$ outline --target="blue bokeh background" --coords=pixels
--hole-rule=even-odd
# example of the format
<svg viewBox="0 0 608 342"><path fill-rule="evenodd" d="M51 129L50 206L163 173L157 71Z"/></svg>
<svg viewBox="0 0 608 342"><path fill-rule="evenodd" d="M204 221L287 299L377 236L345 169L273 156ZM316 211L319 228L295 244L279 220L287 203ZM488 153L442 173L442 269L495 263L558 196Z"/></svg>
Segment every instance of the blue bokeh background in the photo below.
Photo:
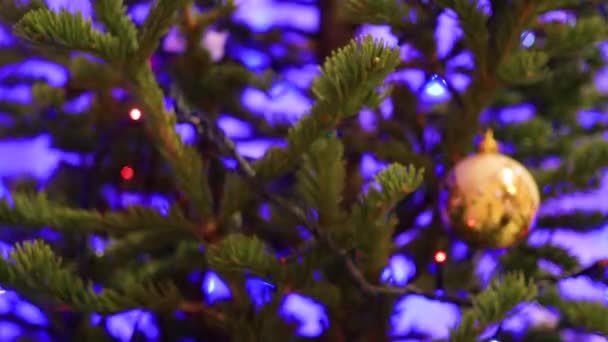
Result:
<svg viewBox="0 0 608 342"><path fill-rule="evenodd" d="M295 122L312 103L305 93L317 71L316 60L311 56L309 65L283 70L283 80L267 93L250 87L242 93L242 102L254 112L273 122ZM50 136L42 135L38 137L0 142L0 178L28 174L44 182L50 177L60 162L80 163L80 156L53 149L50 145ZM319 29L319 15L314 0L300 1L296 4L270 0L242 0L236 19L245 23L258 33L277 27L312 33ZM409 295L397 302L391 322L394 335L405 335L414 330L428 334L435 338L446 338L449 328L458 322L460 311L456 306ZM566 248L586 266L601 258L608 258L608 225L587 233L574 233L564 227L553 233L539 227L529 236L532 244L550 243ZM34 326L46 327L49 323L41 310L11 291L0 290L0 342L10 341L24 333L20 326L1 317L10 313ZM290 294L284 298L280 313L285 319L299 322L298 335L317 337L329 323L321 304L297 294ZM160 335L153 314L138 309L108 317L92 315L91 324L103 324L111 335L121 341L128 341L136 330L153 341ZM281 54L280 46L267 51L228 45L229 33L210 31L201 42L209 49L214 59L220 59L226 54L241 61L252 70L260 71L269 66L270 54ZM260 158L267 148L284 142L257 138L248 124L226 114L220 117L220 127L238 142L238 150L247 157ZM598 191L548 201L542 206L541 215L578 210L592 210L608 212L608 177ZM405 83L422 97L425 103L440 103L450 98L443 79L436 77L427 80L424 71L411 69L390 76L393 81ZM61 66L40 60L30 60L0 68L0 78L18 74L42 77L51 85L62 86L68 78L68 72ZM524 304L513 317L505 321L501 329L518 333L531 325L551 325L556 323L558 315L534 304ZM560 282L560 289L567 298L606 301L607 288L582 277ZM118 208L139 202L165 211L170 203L160 195L143 196L106 187L103 194ZM405 285L416 271L410 256L400 254L392 257L380 280L399 286ZM439 56L445 56L462 33L454 14L447 12L442 15L436 30ZM216 273L195 273L190 275L190 281L198 283L210 303L230 298L230 290ZM466 75L449 70L473 67L472 56L463 52L448 63L447 80L459 91L466 89L469 80ZM533 117L536 109L531 105L524 104L504 109L499 115L504 123L525 121ZM261 279L249 279L247 287L257 305L262 305L272 294L273 285ZM0 88L0 99L27 103L31 101L31 89L27 84ZM83 0L47 0L51 8L82 12L86 17L91 15L90 2ZM476 273L486 283L496 266L496 255L489 251L480 258ZM361 164L362 175L367 179L386 166L370 154L365 154ZM359 31L384 39L390 46L398 43L386 26L364 26ZM177 30L171 30L161 47L168 51L178 52L184 48L184 43ZM92 94L86 94L65 106L66 111L78 113L90 106ZM147 14L150 4L134 6L129 12L135 22L141 23ZM579 118L583 125L608 118L605 113L581 112ZM567 331L564 336L567 340L606 341L602 337ZM362 128L373 129L375 122L374 113L363 111L359 118ZM607 68L595 79L598 90L608 92ZM562 12L552 12L543 19L570 22L576 19ZM102 255L106 241L97 237L91 237L91 247ZM396 237L396 244L401 245L415 238L416 230ZM0 31L0 46L11 46L13 39L8 32ZM467 247L460 243L452 252L451 258L464 258ZM424 212L418 217L417 226L422 230L429 223L430 213ZM400 47L405 61L416 54L415 48L406 45ZM534 45L535 37L531 32L521 36L523 47ZM392 113L392 103L388 100L381 106L382 116L389 118ZM186 142L192 139L192 132L185 126L177 126L178 130ZM0 256L6 257L11 248L7 243L0 241ZM11 198L4 185L0 181L0 197ZM296 41L302 37L286 32L284 39ZM37 338L42 341L51 339L42 332ZM428 140L436 139L433 132L428 132Z"/></svg>

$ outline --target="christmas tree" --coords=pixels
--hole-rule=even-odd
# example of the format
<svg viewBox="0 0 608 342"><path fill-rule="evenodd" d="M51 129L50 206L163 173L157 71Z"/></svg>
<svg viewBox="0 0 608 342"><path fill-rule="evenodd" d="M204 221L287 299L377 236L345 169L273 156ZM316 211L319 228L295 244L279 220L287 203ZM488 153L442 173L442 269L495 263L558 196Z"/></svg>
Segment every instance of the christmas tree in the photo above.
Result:
<svg viewBox="0 0 608 342"><path fill-rule="evenodd" d="M608 248L599 238L605 229L605 196L585 208L579 203L601 194L603 168L608 165L605 71L604 41L608 41L607 1L591 0L356 0L280 1L158 0L153 2L112 0L76 1L0 0L0 101L3 175L0 208L0 341L283 341L315 339L326 341L592 341L608 336L608 307L602 302L608 282ZM23 142L47 146L46 152L32 157ZM58 166L46 169L42 165L53 157ZM33 172L21 172L27 163L38 166Z"/></svg>

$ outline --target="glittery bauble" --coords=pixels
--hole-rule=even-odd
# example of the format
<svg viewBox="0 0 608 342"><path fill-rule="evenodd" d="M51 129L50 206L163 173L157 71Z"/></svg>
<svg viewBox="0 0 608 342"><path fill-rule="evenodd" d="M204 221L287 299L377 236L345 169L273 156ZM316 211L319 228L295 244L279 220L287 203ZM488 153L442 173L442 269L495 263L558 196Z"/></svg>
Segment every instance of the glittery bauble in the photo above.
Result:
<svg viewBox="0 0 608 342"><path fill-rule="evenodd" d="M456 236L468 243L471 247L486 248L503 248L512 246L526 236L532 227L536 217L540 202L540 197L537 184L529 172L523 165L509 157L490 150L466 158L457 163L448 175L441 196L441 207L442 217L446 226L453 231Z"/></svg>

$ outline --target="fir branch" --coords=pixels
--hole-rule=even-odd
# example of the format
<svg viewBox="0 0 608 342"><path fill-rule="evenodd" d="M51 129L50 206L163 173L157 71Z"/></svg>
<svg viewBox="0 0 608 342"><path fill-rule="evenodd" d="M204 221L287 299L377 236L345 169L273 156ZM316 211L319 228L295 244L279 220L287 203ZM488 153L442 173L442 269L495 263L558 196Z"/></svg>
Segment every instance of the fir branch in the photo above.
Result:
<svg viewBox="0 0 608 342"><path fill-rule="evenodd" d="M581 276L590 276L599 270L604 270L608 265L608 259L604 260L599 260L593 263L588 266L583 267L579 267L570 270L558 276L551 275L547 275L538 279L537 282L540 286L544 286L554 284L566 279L575 278Z"/></svg>
<svg viewBox="0 0 608 342"><path fill-rule="evenodd" d="M195 231L194 225L188 221L178 209L174 207L166 218L155 209L134 206L129 207L123 212L113 212L105 214L94 211L64 207L50 202L44 193L39 193L35 195L29 195L16 193L12 195L12 206L7 199L0 200L0 224L15 226L22 226L36 229L40 229L49 226L57 230L75 233L108 232L118 234L143 230L165 230L174 231L178 230Z"/></svg>
<svg viewBox="0 0 608 342"><path fill-rule="evenodd" d="M174 229L163 229L161 230L142 230L133 232L114 240L107 246L103 252L103 259L114 261L134 259L145 253L151 253L164 250L171 248L179 241L187 241L197 236L191 231L177 231Z"/></svg>
<svg viewBox="0 0 608 342"><path fill-rule="evenodd" d="M388 210L392 209L404 196L414 191L419 187L423 180L424 169L418 170L411 166L408 167L395 163L390 165L375 176L374 179L380 187L378 188L371 186L366 195L363 196L361 203L362 210L365 214L373 216L372 221L386 214Z"/></svg>
<svg viewBox="0 0 608 342"><path fill-rule="evenodd" d="M549 57L544 51L520 50L509 57L504 64L500 65L497 74L503 81L511 85L527 85L538 82L547 78L551 75L550 71L547 65Z"/></svg>
<svg viewBox="0 0 608 342"><path fill-rule="evenodd" d="M495 69L500 68L504 62L508 60L511 56L520 46L520 37L523 30L536 16L539 8L545 0L530 0L528 1L516 1L511 4L503 1L492 1L492 15L488 20L488 24L491 42L491 50L487 56L490 58L488 67Z"/></svg>
<svg viewBox="0 0 608 342"><path fill-rule="evenodd" d="M551 56L575 56L585 49L595 49L596 44L606 40L608 36L608 25L603 18L598 15L593 17L577 19L576 24L572 26L565 24L560 24L546 25L545 30L547 35L545 43L544 50Z"/></svg>
<svg viewBox="0 0 608 342"><path fill-rule="evenodd" d="M138 50L137 28L126 14L126 8L124 5L123 0L97 0L93 2L96 16L103 24L108 33L118 38L123 49L128 56Z"/></svg>
<svg viewBox="0 0 608 342"><path fill-rule="evenodd" d="M241 274L248 271L255 275L264 277L278 268L279 263L276 257L269 253L267 247L262 241L255 237L250 237L240 234L231 234L216 244L211 245L206 252L207 259L211 267L215 269L227 271L235 271Z"/></svg>
<svg viewBox="0 0 608 342"><path fill-rule="evenodd" d="M356 248L361 254L361 268L374 274L378 272L384 267L392 252L392 243L394 228L397 223L394 216L388 215L395 205L418 188L423 179L423 170L418 170L411 166L407 167L399 164L391 164L374 177L377 187L373 183L368 191L354 207L352 211L349 223L353 228L354 236L348 236L349 241L356 240Z"/></svg>
<svg viewBox="0 0 608 342"><path fill-rule="evenodd" d="M255 171L248 162L238 153L234 144L215 124L205 117L196 117L182 113L184 120L194 123L198 126L197 132L204 133L204 139L215 144L222 151L236 160L239 170L249 185L292 216L307 228L320 244L327 247L337 257L344 262L346 268L352 280L364 294L372 296L382 295L389 296L401 296L409 294L417 294L429 298L453 302L465 306L471 302L456 295L439 296L431 292L424 291L412 286L404 288L395 288L372 285L366 280L360 269L356 266L347 250L341 248L323 231L316 221L310 220L307 214L297 206L269 191L257 181ZM417 173L410 168L410 172L402 175L411 175L405 179L390 176L401 173L397 172L389 172L378 178L388 185L388 189L396 189L403 194L405 181L419 179L413 176ZM375 196L381 199L392 199L393 196ZM409 189L414 189L413 183L407 184ZM393 168L400 169L396 164Z"/></svg>
<svg viewBox="0 0 608 342"><path fill-rule="evenodd" d="M126 57L125 52L121 48L121 44L119 39L108 34L105 34L93 28L90 20L84 18L80 12L72 14L63 9L59 14L45 8L30 11L16 24L14 33L18 36L36 44L40 44L62 49L69 51L81 51L90 53L101 57L109 61L122 61Z"/></svg>
<svg viewBox="0 0 608 342"><path fill-rule="evenodd" d="M587 187L590 179L594 178L602 168L608 166L608 144L601 135L582 140L576 145L571 148L562 160L561 164L558 168L536 172L535 177L538 183L543 185L548 184L556 184L560 182L567 182L576 187Z"/></svg>
<svg viewBox="0 0 608 342"><path fill-rule="evenodd" d="M552 288L545 291L538 299L540 304L558 309L561 315L570 323L586 330L592 333L597 333L608 337L608 309L604 304L596 302L580 301L571 301L562 299L556 288Z"/></svg>
<svg viewBox="0 0 608 342"><path fill-rule="evenodd" d="M213 204L213 199L211 195L204 163L195 147L185 145L175 130L176 120L174 113L170 113L165 110L165 102L164 93L157 83L154 73L148 65L140 68L130 77L135 84L134 91L144 103L147 116L145 117L146 131L153 141L164 160L168 162L178 189L184 194L191 206L191 216L198 221L213 224L212 212Z"/></svg>
<svg viewBox="0 0 608 342"><path fill-rule="evenodd" d="M193 0L156 0L140 31L139 43L140 49L139 53L142 60L146 61L154 52L157 48L160 40L164 34L168 31L173 21L174 16L177 11L192 1Z"/></svg>
<svg viewBox="0 0 608 342"><path fill-rule="evenodd" d="M313 80L312 91L317 101L312 111L313 116L319 119L327 118L330 122L357 114L364 105L375 109L387 95L386 93L377 93L376 89L400 62L400 53L398 49L388 47L382 40L378 42L374 41L373 37L368 35L357 40L353 40L346 46L332 53L320 70L321 74Z"/></svg>
<svg viewBox="0 0 608 342"><path fill-rule="evenodd" d="M391 25L391 27L398 27L404 23L404 18L408 17L410 13L410 8L406 3L395 0L348 0L347 7L349 13L357 22L371 24Z"/></svg>
<svg viewBox="0 0 608 342"><path fill-rule="evenodd" d="M269 191L257 181L255 169L237 152L235 144L225 135L223 131L207 118L202 116L195 116L181 113L183 120L195 124L199 133L205 141L215 144L223 152L236 160L238 169L244 177L247 184L293 217L310 231L320 245L325 246L344 263L350 277L354 283L365 295L374 296L379 296L401 297L407 295L419 295L430 299L451 302L461 306L470 306L474 303L470 296L464 297L449 293L439 294L410 285L402 288L372 285L365 277L359 268L352 259L348 250L344 250L323 231L316 221L310 220L307 214L296 205L283 198ZM560 277L552 278L543 278L534 283L534 289L546 283L553 283L563 279L590 272L589 268L583 268L567 273ZM398 187L394 184L403 184L404 180L391 177L380 177L379 179L389 184L388 189L404 191L404 187ZM508 276L505 281L521 285L517 276ZM416 181L416 172L410 169L410 177L404 177ZM483 301L482 310L489 310L493 307L487 306ZM511 299L520 292L512 292L510 297L504 297ZM375 196L372 198L392 198L392 196ZM517 287L513 291L521 291L521 286ZM408 188L413 190L413 185ZM395 173L386 173L390 175Z"/></svg>
<svg viewBox="0 0 608 342"><path fill-rule="evenodd" d="M376 89L381 85L383 81L400 63L400 55L399 50L385 46L383 42L375 42L371 36L358 39L353 39L348 45L334 53L326 60L321 70L321 74L313 80L312 91L316 98L316 102L311 111L311 116L305 116L293 127L289 129L286 148L277 148L269 149L264 157L256 162L254 166L260 180L266 181L284 173L293 168L300 156L308 151L313 142L321 136L336 127L340 120L358 113L364 105L374 109L388 93L378 93Z"/></svg>
<svg viewBox="0 0 608 342"><path fill-rule="evenodd" d="M534 284L530 282L521 274L508 274L504 278L493 282L488 288L473 299L473 307L463 313L459 326L451 331L449 341L452 342L467 342L476 340L478 335L482 333L489 325L502 321L519 303L531 301L536 297L536 288Z"/></svg>
<svg viewBox="0 0 608 342"><path fill-rule="evenodd" d="M96 312L102 314L108 314L138 308L150 309L157 311L169 311L179 306L182 302L177 289L172 284L160 287L134 282L129 282L122 284L120 289L105 289L99 294L95 293L92 284L85 284L70 268L65 266L60 258L53 252L49 246L40 241L18 244L10 255L9 260L0 259L0 282L3 286L22 289L31 294L31 297L36 298L43 294L80 312Z"/></svg>
<svg viewBox="0 0 608 342"><path fill-rule="evenodd" d="M157 279L163 279L173 277L177 274L187 274L195 270L207 268L207 261L203 250L199 241L184 240L179 242L177 247L174 253L168 257L149 260L135 270L133 275L135 278L153 281Z"/></svg>
<svg viewBox="0 0 608 342"><path fill-rule="evenodd" d="M317 211L319 224L323 226L328 227L344 220L347 214L341 209L342 194L345 181L345 166L343 160L343 146L338 138L331 136L327 138L322 138L313 143L311 150L308 154L304 156L303 164L297 174L297 186L298 192L305 201L308 207Z"/></svg>

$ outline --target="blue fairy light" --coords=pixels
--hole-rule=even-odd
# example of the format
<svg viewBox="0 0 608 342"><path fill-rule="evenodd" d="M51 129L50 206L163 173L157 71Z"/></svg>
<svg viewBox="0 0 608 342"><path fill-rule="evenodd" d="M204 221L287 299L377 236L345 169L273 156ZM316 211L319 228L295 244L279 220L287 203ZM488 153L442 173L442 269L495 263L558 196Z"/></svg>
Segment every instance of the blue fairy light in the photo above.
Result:
<svg viewBox="0 0 608 342"><path fill-rule="evenodd" d="M20 326L15 323L7 321L2 320L1 322L0 320L0 340L3 341L11 341L15 339L20 336L23 332L23 330Z"/></svg>
<svg viewBox="0 0 608 342"><path fill-rule="evenodd" d="M297 294L293 293L286 296L283 301L279 310L280 315L289 322L297 323L296 335L307 337L319 337L329 325L329 319L324 307L310 298Z"/></svg>
<svg viewBox="0 0 608 342"><path fill-rule="evenodd" d="M260 278L249 278L246 282L246 287L247 291L251 297L251 299L256 307L260 307L266 304L271 301L273 292L276 287L272 284L271 284Z"/></svg>
<svg viewBox="0 0 608 342"><path fill-rule="evenodd" d="M442 102L446 100L450 97L450 94L447 83L442 77L434 73L427 82L423 86L421 90L421 98L423 102L430 103L437 103Z"/></svg>
<svg viewBox="0 0 608 342"><path fill-rule="evenodd" d="M416 268L414 262L410 258L402 254L398 254L391 257L388 267L385 268L381 275L381 282L397 286L405 286L416 273Z"/></svg>
<svg viewBox="0 0 608 342"><path fill-rule="evenodd" d="M231 297L231 292L227 285L223 281L215 272L207 272L203 280L202 289L205 294L207 298L207 301L211 304L218 301L230 299Z"/></svg>
<svg viewBox="0 0 608 342"><path fill-rule="evenodd" d="M442 96L446 91L447 86L445 81L441 77L437 75L433 75L430 80L425 86L425 92L430 95L433 96Z"/></svg>
<svg viewBox="0 0 608 342"><path fill-rule="evenodd" d="M13 313L16 316L33 325L48 326L49 323L47 318L41 309L28 302L24 301L20 301L15 304Z"/></svg>
<svg viewBox="0 0 608 342"><path fill-rule="evenodd" d="M534 32L532 32L526 31L525 33L524 31L520 37L521 39L521 43L523 47L529 48L533 46L535 42L535 37L536 39Z"/></svg>

